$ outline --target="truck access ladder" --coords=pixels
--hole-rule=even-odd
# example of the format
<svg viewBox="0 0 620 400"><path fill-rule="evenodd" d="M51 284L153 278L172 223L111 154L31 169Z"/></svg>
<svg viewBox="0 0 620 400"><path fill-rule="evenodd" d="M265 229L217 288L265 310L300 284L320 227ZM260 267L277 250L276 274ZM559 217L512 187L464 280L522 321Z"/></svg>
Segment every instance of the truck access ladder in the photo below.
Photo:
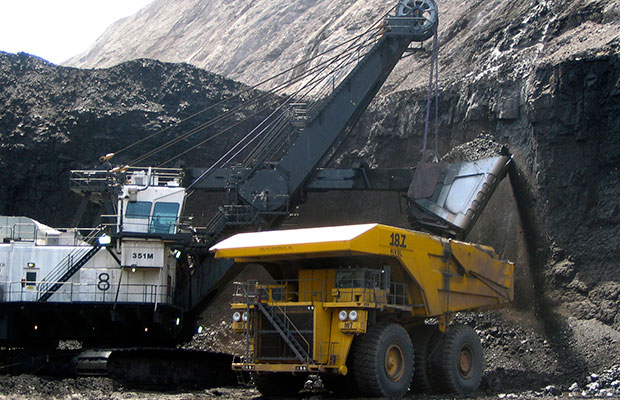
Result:
<svg viewBox="0 0 620 400"><path fill-rule="evenodd" d="M300 342L297 339L293 333L294 328L291 327L291 322L283 311L277 312L275 308L265 303L259 301L254 304L261 312L293 352L299 361L303 363L308 363L309 357L308 350L304 348Z"/></svg>

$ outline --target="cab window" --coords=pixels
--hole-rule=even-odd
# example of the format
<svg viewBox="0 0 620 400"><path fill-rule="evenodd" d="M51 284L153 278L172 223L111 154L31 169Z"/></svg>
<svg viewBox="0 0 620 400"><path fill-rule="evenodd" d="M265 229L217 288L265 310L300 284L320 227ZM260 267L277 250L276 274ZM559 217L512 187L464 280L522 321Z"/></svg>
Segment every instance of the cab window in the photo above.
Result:
<svg viewBox="0 0 620 400"><path fill-rule="evenodd" d="M179 203L163 202L156 202L154 208L150 230L151 233L174 233L176 228L178 211L179 211Z"/></svg>
<svg viewBox="0 0 620 400"><path fill-rule="evenodd" d="M141 219L145 219L149 218L151 209L151 202L145 201L138 201L136 202L130 202L128 203L125 215L126 218Z"/></svg>

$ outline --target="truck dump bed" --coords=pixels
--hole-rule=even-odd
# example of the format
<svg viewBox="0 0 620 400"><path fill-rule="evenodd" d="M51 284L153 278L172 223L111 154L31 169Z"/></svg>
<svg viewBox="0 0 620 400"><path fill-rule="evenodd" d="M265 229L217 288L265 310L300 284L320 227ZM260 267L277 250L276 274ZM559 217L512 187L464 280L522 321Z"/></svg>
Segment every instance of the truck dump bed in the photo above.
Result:
<svg viewBox="0 0 620 400"><path fill-rule="evenodd" d="M316 268L337 268L341 265L364 265L377 268L389 266L393 281L404 282L414 316L426 317L437 316L458 311L479 310L499 307L511 301L514 296L514 264L500 259L491 247L451 240L424 233L378 224L357 225L238 234L217 244L211 248L217 258L231 258L240 263L275 263L282 264L281 268L298 268L300 263L309 264Z"/></svg>

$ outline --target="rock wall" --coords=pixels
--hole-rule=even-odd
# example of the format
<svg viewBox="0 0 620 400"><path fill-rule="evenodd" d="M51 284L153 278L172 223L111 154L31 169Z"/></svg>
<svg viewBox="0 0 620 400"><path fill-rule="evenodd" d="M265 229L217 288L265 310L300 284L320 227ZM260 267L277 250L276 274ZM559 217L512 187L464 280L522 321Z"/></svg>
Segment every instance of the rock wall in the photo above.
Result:
<svg viewBox="0 0 620 400"><path fill-rule="evenodd" d="M248 0L155 0L141 11L112 25L87 51L67 61L66 65L84 68L108 67L140 57L163 61L188 63L248 84L254 84L367 30L398 4L398 0L264 0L260 2ZM493 72L501 72L503 79L522 79L541 59L556 62L583 51L600 48L620 38L620 11L615 0L527 0L516 2L511 0L483 1L436 0L440 17L440 42L442 50L440 73L451 80L471 79ZM398 66L388 81L385 92L418 87L426 82L428 57L409 57Z"/></svg>

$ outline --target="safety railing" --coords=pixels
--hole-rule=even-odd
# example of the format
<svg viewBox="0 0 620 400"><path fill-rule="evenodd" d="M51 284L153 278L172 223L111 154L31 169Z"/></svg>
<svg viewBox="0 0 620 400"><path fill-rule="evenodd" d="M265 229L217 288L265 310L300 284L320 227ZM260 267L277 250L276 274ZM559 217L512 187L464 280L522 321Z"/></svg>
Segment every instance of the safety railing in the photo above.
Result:
<svg viewBox="0 0 620 400"><path fill-rule="evenodd" d="M196 229L202 233L202 235L212 239L218 237L223 230L228 226L240 226L253 224L262 215L281 215L285 216L290 214L290 196L287 194L262 196L264 195L256 194L253 199L253 205L235 204L228 204L221 207L207 223L205 227ZM259 211L262 209L267 209L270 202L283 206L275 211Z"/></svg>
<svg viewBox="0 0 620 400"><path fill-rule="evenodd" d="M22 223L11 223L7 225L0 226L0 237L4 240L17 241L32 242L36 242L39 235L39 231L35 223L28 222Z"/></svg>
<svg viewBox="0 0 620 400"><path fill-rule="evenodd" d="M390 291L388 295L388 304L397 306L401 306L408 307L412 306L409 295L407 291L407 287L404 283L396 282L390 282Z"/></svg>
<svg viewBox="0 0 620 400"><path fill-rule="evenodd" d="M318 279L300 279L295 280L290 280L278 281L273 284L262 284L255 280L243 282L233 282L233 303L239 303L252 304L258 302L278 303L293 302L324 302L328 300L327 281Z"/></svg>
<svg viewBox="0 0 620 400"><path fill-rule="evenodd" d="M252 223L256 217L256 213L252 206L248 205L234 205L224 205L223 208L225 218L227 223L231 225L244 225Z"/></svg>
<svg viewBox="0 0 620 400"><path fill-rule="evenodd" d="M361 269L359 270L343 270L342 272L349 272L355 276L348 278L337 277L336 287L334 289L337 302L370 302L380 305L409 307L412 305L405 284L400 282L388 282L390 276L384 270L380 270Z"/></svg>
<svg viewBox="0 0 620 400"><path fill-rule="evenodd" d="M104 189L109 186L114 184L115 182L114 174L108 171L102 170L72 170L70 177L70 188L74 190L95 189Z"/></svg>
<svg viewBox="0 0 620 400"><path fill-rule="evenodd" d="M305 101L300 103L292 103L289 110L290 114L290 119L294 127L303 127L307 125L308 119L308 105Z"/></svg>
<svg viewBox="0 0 620 400"><path fill-rule="evenodd" d="M284 308L279 305L275 304L271 307L268 303L258 302L256 306L268 320L279 334L294 352L300 362L308 363L311 356L310 351L311 347L310 343L289 316Z"/></svg>
<svg viewBox="0 0 620 400"><path fill-rule="evenodd" d="M178 217L158 216L149 216L140 219L136 218L129 219L127 218L123 221L123 225L120 227L121 232L142 233L176 234L181 228L187 227L186 220Z"/></svg>
<svg viewBox="0 0 620 400"><path fill-rule="evenodd" d="M183 169L177 168L172 168L150 167L151 176L157 179L157 185L162 186L172 182L176 183L180 183L180 180L184 177ZM123 170L124 174L128 176L138 173L146 173L149 171L149 167L128 167Z"/></svg>
<svg viewBox="0 0 620 400"><path fill-rule="evenodd" d="M308 363L311 358L311 344L288 314L287 307L291 307L290 302L303 302L326 301L327 292L325 288L326 282L318 279L310 279L306 280L289 280L278 283L264 285L255 280L233 283L233 303L247 304L246 311L250 315L250 305L255 306L257 311L261 312L291 349L300 362ZM255 349L250 345L252 333L249 328L246 332L246 359L253 359ZM309 287L313 289L299 290L299 287ZM250 321L248 326L258 326Z"/></svg>
<svg viewBox="0 0 620 400"><path fill-rule="evenodd" d="M73 303L77 302L84 303L147 303L156 305L161 304L173 304L175 292L173 287L166 285L144 284L126 284L110 282L110 274L103 273L98 276L98 282L88 283L64 282L51 282L61 284L61 288L56 291L49 302L58 303ZM17 302L36 302L46 291L41 289L41 281L32 282L22 281L0 281L0 303Z"/></svg>
<svg viewBox="0 0 620 400"><path fill-rule="evenodd" d="M145 174L149 171L149 167L125 167L118 170L72 170L70 178L70 187L74 190L87 190L104 189L107 187L124 183L134 174ZM172 182L176 183L180 183L184 175L182 169L176 168L158 168L150 167L151 179L155 181L157 185L167 185Z"/></svg>
<svg viewBox="0 0 620 400"><path fill-rule="evenodd" d="M49 233L38 229L35 223L20 223L0 226L0 242L32 242L38 245L59 246L79 246L83 244L86 237L93 231L99 228L54 228L58 233ZM104 225L111 227L115 225L115 221Z"/></svg>
<svg viewBox="0 0 620 400"><path fill-rule="evenodd" d="M233 282L233 303L251 303L262 302L275 303L298 302L324 302L328 301L345 302L357 302L362 301L388 305L403 306L410 307L411 303L406 284L399 282L387 282L381 280L381 270L376 270L377 274L370 279L364 279L364 277L356 277L349 279L339 279L335 287L327 289L327 281L318 279L277 281L272 284L262 284L254 280L243 282Z"/></svg>

